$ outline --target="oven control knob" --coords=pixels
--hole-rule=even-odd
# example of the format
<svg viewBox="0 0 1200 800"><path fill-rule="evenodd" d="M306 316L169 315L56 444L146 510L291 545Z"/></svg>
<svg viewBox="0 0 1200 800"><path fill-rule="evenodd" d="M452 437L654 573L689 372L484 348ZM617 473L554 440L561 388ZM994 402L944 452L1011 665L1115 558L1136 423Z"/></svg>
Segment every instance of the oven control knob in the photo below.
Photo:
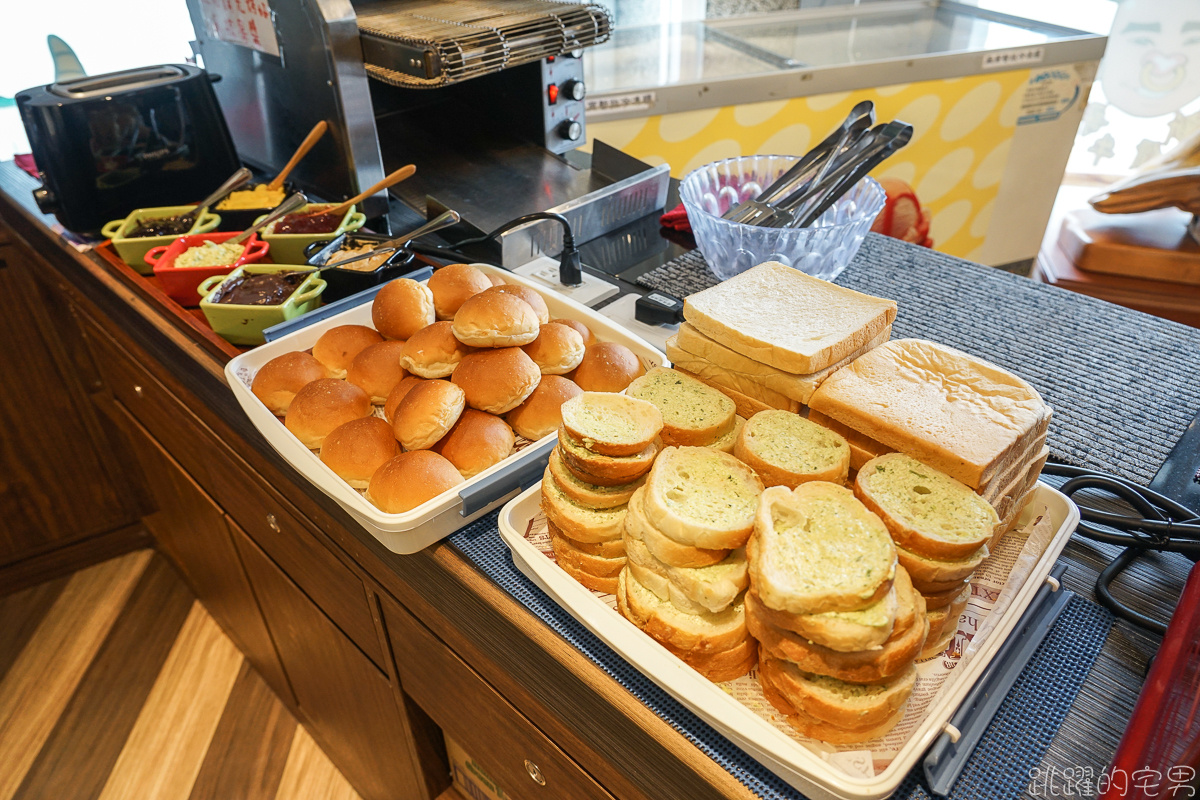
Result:
<svg viewBox="0 0 1200 800"><path fill-rule="evenodd" d="M568 99L576 101L582 101L586 95L586 88L585 83L581 80L572 79L565 82L562 87L562 92Z"/></svg>
<svg viewBox="0 0 1200 800"><path fill-rule="evenodd" d="M578 120L565 120L557 126L557 133L564 139L570 141L576 141L581 138L583 131L583 126Z"/></svg>

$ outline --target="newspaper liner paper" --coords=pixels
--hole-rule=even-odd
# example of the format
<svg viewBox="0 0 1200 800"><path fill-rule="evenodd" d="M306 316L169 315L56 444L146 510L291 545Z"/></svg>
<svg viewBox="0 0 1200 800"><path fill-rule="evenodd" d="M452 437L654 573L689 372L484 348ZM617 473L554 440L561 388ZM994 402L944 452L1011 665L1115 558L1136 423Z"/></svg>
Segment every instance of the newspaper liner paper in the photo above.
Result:
<svg viewBox="0 0 1200 800"><path fill-rule="evenodd" d="M959 620L953 639L942 653L916 663L917 679L902 720L887 735L865 743L837 746L799 735L763 696L756 669L733 681L716 685L785 734L852 776L871 777L886 769L921 723L933 698L953 676L956 667L973 657L1002 614L991 614L1008 607L1052 539L1054 532L1047 510L1035 514L1026 525L1009 531L990 549L991 554L976 571L971 580L971 596ZM544 514L539 510L526 526L525 537L540 553L555 562ZM617 614L615 594L592 591Z"/></svg>

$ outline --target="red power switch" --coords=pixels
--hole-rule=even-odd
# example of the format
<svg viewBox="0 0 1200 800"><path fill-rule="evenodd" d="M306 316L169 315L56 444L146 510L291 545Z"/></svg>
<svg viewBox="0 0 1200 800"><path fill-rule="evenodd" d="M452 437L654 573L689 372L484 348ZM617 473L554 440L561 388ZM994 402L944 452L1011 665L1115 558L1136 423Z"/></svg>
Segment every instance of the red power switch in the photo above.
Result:
<svg viewBox="0 0 1200 800"><path fill-rule="evenodd" d="M549 85L547 90L548 96L548 101L550 105L556 104L559 94L559 87L554 84Z"/></svg>

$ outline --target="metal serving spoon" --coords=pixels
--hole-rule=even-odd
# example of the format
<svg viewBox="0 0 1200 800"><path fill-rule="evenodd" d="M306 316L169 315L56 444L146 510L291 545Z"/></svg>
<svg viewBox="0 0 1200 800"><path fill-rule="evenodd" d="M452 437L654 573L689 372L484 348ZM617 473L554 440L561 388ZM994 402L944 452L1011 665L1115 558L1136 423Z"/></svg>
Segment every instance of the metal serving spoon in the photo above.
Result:
<svg viewBox="0 0 1200 800"><path fill-rule="evenodd" d="M227 244L239 244L243 242L255 233L286 215L295 211L306 205L308 201L304 194L297 192L288 197L264 218L236 236L226 241Z"/></svg>

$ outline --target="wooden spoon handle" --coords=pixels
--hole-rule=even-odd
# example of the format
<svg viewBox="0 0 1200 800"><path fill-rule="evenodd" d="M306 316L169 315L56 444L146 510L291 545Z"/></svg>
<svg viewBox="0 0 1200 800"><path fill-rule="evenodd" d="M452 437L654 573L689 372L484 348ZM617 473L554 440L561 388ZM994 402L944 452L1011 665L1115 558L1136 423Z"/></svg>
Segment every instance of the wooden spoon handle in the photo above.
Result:
<svg viewBox="0 0 1200 800"><path fill-rule="evenodd" d="M328 214L339 214L376 193L400 182L412 176L416 170L415 165L409 164L391 173L366 190L335 207L330 209L324 209L311 213Z"/></svg>
<svg viewBox="0 0 1200 800"><path fill-rule="evenodd" d="M313 128L281 171L268 185L268 189L277 190L282 187L286 178L295 167L326 133L328 126L326 120L321 120Z"/></svg>

